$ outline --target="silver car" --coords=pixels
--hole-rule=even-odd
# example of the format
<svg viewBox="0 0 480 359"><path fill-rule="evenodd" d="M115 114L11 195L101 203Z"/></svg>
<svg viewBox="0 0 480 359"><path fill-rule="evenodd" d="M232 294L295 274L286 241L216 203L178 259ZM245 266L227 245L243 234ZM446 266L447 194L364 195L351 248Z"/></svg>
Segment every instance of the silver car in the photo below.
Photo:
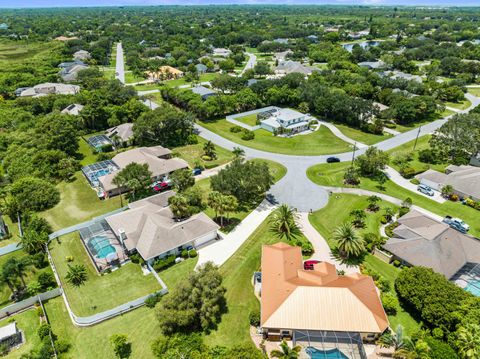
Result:
<svg viewBox="0 0 480 359"><path fill-rule="evenodd" d="M429 196L434 196L434 191L428 186L423 184L419 184L417 188L418 191Z"/></svg>

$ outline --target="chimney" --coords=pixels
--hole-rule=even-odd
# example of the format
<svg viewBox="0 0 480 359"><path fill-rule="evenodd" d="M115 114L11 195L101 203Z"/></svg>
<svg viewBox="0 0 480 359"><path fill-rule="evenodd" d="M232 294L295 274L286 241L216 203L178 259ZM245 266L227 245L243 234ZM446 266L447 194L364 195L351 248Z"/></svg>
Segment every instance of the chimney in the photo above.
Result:
<svg viewBox="0 0 480 359"><path fill-rule="evenodd" d="M123 228L119 228L121 229L118 229L119 238L122 245L124 245L124 241L127 239L125 231Z"/></svg>

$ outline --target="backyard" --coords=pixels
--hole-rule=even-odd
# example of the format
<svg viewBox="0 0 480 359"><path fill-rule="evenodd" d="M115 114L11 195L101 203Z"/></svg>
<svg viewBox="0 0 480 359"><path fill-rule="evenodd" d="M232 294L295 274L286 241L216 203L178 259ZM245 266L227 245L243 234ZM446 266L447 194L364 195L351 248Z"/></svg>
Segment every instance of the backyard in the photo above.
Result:
<svg viewBox="0 0 480 359"><path fill-rule="evenodd" d="M201 157L205 154L203 148L207 141L201 137L197 136L198 142L197 144L188 145L180 147L173 148L172 150L175 157L179 157L187 161L191 168L195 168L197 165L199 163L207 169L222 165L231 161L234 158L233 153L219 146L215 146L217 158L213 160L209 161L204 161Z"/></svg>
<svg viewBox="0 0 480 359"><path fill-rule="evenodd" d="M153 275L143 275L140 265L132 263L125 264L120 268L104 275L99 275L96 271L79 237L78 231L53 240L49 246L50 252L63 286L73 312L79 316L87 316L104 311L151 293L161 289L160 285ZM76 265L83 264L86 268L88 277L85 283L78 287L74 287L65 281L65 276L68 270L68 264ZM69 256L73 257L73 261L70 263L66 261Z"/></svg>
<svg viewBox="0 0 480 359"><path fill-rule="evenodd" d="M233 133L230 130L234 125L224 119L214 121L200 122L201 125L225 138L237 143L260 150L284 154L299 155L315 155L337 153L350 151L352 146L337 137L325 126L321 126L319 130L309 134L295 136L288 138L276 136L265 130L261 129L254 131L255 137L253 140L242 140L243 132Z"/></svg>
<svg viewBox="0 0 480 359"><path fill-rule="evenodd" d="M39 336L37 335L37 331L40 325L40 320L38 315L35 309L31 308L4 319L0 321L0 327L6 326L8 324L13 321L15 321L19 330L23 331L25 339L25 342L17 349L10 351L7 357L13 359L21 358L23 354L27 354L30 350L34 349L38 349L41 343Z"/></svg>
<svg viewBox="0 0 480 359"><path fill-rule="evenodd" d="M402 200L409 197L413 200L413 204L417 205L441 216L452 215L460 218L470 225L470 234L476 236L480 236L480 222L478 221L479 211L458 202L447 201L441 204L428 198L406 189L389 180L382 184L370 178L362 177L359 187L368 190L389 195ZM307 175L310 180L319 185L325 186L344 187L343 178L345 171L350 164L348 163L336 163L332 164L318 164L307 169Z"/></svg>
<svg viewBox="0 0 480 359"><path fill-rule="evenodd" d="M29 264L26 268L24 276L24 279L27 286L30 283L37 280L40 274L46 272L53 274L51 269L47 264L47 267L42 269L36 268L33 264ZM0 307L4 307L13 303L10 299L12 292L6 283L1 282L0 287ZM18 250L13 252L0 256L0 271L3 266L9 259L14 258L18 260L25 258L28 255L22 250Z"/></svg>
<svg viewBox="0 0 480 359"><path fill-rule="evenodd" d="M327 241L330 247L334 247L335 245L332 239L333 231L341 224L350 220L349 213L355 209L365 209L368 205L367 197L344 194L333 194L330 199L327 206L309 216L309 220L314 227ZM393 285L396 277L400 270L392 265L389 264L370 254L366 254L363 264L364 266L377 272L390 282L394 293ZM398 209L395 205L385 201L380 201L379 205L381 209L377 212L368 212L365 221L365 228L359 229L359 233L374 233L379 234L379 229L381 225L380 219L384 213L384 209L388 207ZM419 323L408 313L401 307L395 316L389 315L390 327L395 328L399 323L405 328L407 335L411 335L415 332L420 329Z"/></svg>
<svg viewBox="0 0 480 359"><path fill-rule="evenodd" d="M235 118L235 120L239 121L249 126L253 126L252 127L257 125L257 114L251 114L244 116Z"/></svg>

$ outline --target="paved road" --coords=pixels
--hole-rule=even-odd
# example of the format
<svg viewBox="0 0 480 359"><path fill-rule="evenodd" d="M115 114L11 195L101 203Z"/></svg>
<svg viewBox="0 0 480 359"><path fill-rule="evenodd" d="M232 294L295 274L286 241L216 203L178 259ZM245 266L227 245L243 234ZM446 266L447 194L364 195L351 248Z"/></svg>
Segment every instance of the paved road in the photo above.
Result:
<svg viewBox="0 0 480 359"><path fill-rule="evenodd" d="M287 167L288 172L280 181L271 188L270 192L278 203L287 203L301 212L306 212L322 208L328 203L328 193L326 189L319 186L310 181L306 174L306 170L313 165L320 163L325 163L327 158L331 156L337 156L342 162L351 161L353 153L349 152L331 155L303 156L279 154L275 153L262 151L243 146L226 139L208 130L197 124L196 128L199 132L200 136L215 143L216 144L232 151L234 147L241 147L245 152L246 158L262 158L272 160L278 162ZM417 135L422 136L432 133L450 119L452 115L442 118L412 130L403 133L376 144L375 147L385 151L392 149L415 139ZM460 112L464 113L480 104L480 99L467 93L466 96L472 103L470 108ZM366 147L356 150L356 156L365 153Z"/></svg>
<svg viewBox="0 0 480 359"><path fill-rule="evenodd" d="M125 76L124 59L124 55L123 48L121 42L119 42L118 44L117 42L116 61L116 69L115 78L117 79L124 84L125 84Z"/></svg>
<svg viewBox="0 0 480 359"><path fill-rule="evenodd" d="M252 53L246 52L246 54L249 58L244 68L239 75L240 76L242 76L247 70L252 69L255 67L257 60L257 59L256 55Z"/></svg>

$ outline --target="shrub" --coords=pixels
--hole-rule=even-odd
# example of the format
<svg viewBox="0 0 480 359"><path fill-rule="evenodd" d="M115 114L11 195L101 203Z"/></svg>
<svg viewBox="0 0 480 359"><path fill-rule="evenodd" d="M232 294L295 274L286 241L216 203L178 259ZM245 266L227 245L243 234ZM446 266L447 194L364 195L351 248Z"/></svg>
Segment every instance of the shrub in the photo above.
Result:
<svg viewBox="0 0 480 359"><path fill-rule="evenodd" d="M418 179L414 178L410 180L410 184L411 183L415 185L419 185L420 183L420 181Z"/></svg>
<svg viewBox="0 0 480 359"><path fill-rule="evenodd" d="M47 267L49 264L48 259L46 254L42 252L40 252L30 256L31 261L34 266L38 269L42 269Z"/></svg>
<svg viewBox="0 0 480 359"><path fill-rule="evenodd" d="M258 309L254 310L252 310L249 315L249 319L250 325L257 327L260 325L260 313Z"/></svg>
<svg viewBox="0 0 480 359"><path fill-rule="evenodd" d="M42 307L40 306L39 306L35 308L36 312L36 313L38 317L42 317L44 316L44 312Z"/></svg>
<svg viewBox="0 0 480 359"><path fill-rule="evenodd" d="M196 255L198 255L196 250L192 249L188 252L190 257L190 258L194 258L198 256Z"/></svg>
<svg viewBox="0 0 480 359"><path fill-rule="evenodd" d="M399 210L399 216L401 217L408 213L410 210L410 208L406 207L400 207Z"/></svg>
<svg viewBox="0 0 480 359"><path fill-rule="evenodd" d="M455 194L452 194L449 199L454 202L457 202L459 200L459 196Z"/></svg>
<svg viewBox="0 0 480 359"><path fill-rule="evenodd" d="M385 215L383 215L380 220L381 224L387 224L389 222Z"/></svg>
<svg viewBox="0 0 480 359"><path fill-rule="evenodd" d="M380 277L377 281L376 283L380 290L384 293L390 292L392 288L391 283L390 281L383 277Z"/></svg>
<svg viewBox="0 0 480 359"><path fill-rule="evenodd" d="M457 359L458 357L454 349L448 344L438 339L430 337L424 338L430 349L428 356L431 359ZM435 328L438 329L440 328Z"/></svg>
<svg viewBox="0 0 480 359"><path fill-rule="evenodd" d="M37 334L40 338L42 340L50 335L51 331L51 329L50 325L46 323L42 323L38 329L37 330Z"/></svg>
<svg viewBox="0 0 480 359"><path fill-rule="evenodd" d="M97 161L103 161L112 159L113 155L112 153L106 153L102 152L97 155Z"/></svg>
<svg viewBox="0 0 480 359"><path fill-rule="evenodd" d="M206 155L202 155L201 158L202 160L207 161L212 161L212 158L211 157Z"/></svg>
<svg viewBox="0 0 480 359"><path fill-rule="evenodd" d="M418 158L421 162L425 163L434 164L440 163L441 159L442 160L440 155L437 151L430 149L424 149L419 152Z"/></svg>
<svg viewBox="0 0 480 359"><path fill-rule="evenodd" d="M193 134L192 134L188 136L186 141L187 143L187 144L191 145L198 144L198 139L197 135Z"/></svg>
<svg viewBox="0 0 480 359"><path fill-rule="evenodd" d="M233 126L230 128L230 132L234 133L238 133L242 131L243 129L242 127L238 126Z"/></svg>
<svg viewBox="0 0 480 359"><path fill-rule="evenodd" d="M183 258L187 258L189 257L188 252L188 250L187 249L183 249L181 252L180 256Z"/></svg>
<svg viewBox="0 0 480 359"><path fill-rule="evenodd" d="M241 139L246 141L253 140L255 137L255 135L253 131L251 131L245 130L241 138Z"/></svg>
<svg viewBox="0 0 480 359"><path fill-rule="evenodd" d="M56 287L57 284L55 279L52 273L48 272L44 272L40 274L38 278L38 281L43 290L47 290L47 289L52 287Z"/></svg>
<svg viewBox="0 0 480 359"><path fill-rule="evenodd" d="M397 298L391 293L382 293L381 296L381 301L386 313L389 315L396 315L398 308L399 304Z"/></svg>
<svg viewBox="0 0 480 359"><path fill-rule="evenodd" d="M111 144L106 144L102 145L100 150L102 153L111 152L113 149L113 145Z"/></svg>
<svg viewBox="0 0 480 359"><path fill-rule="evenodd" d="M61 339L54 341L55 348L58 353L64 353L68 352L71 346L68 342L62 339Z"/></svg>
<svg viewBox="0 0 480 359"><path fill-rule="evenodd" d="M9 352L9 348L7 344L5 343L1 344L0 345L0 356L6 356Z"/></svg>
<svg viewBox="0 0 480 359"><path fill-rule="evenodd" d="M145 305L149 308L154 308L156 305L161 299L162 295L158 293L159 294L155 293L157 294L153 294L146 298L145 303Z"/></svg>
<svg viewBox="0 0 480 359"><path fill-rule="evenodd" d="M432 336L437 339L442 339L444 337L444 333L442 329L438 328L434 328L432 331Z"/></svg>
<svg viewBox="0 0 480 359"><path fill-rule="evenodd" d="M405 178L409 179L415 176L416 172L416 170L412 167L402 167L400 170L400 174Z"/></svg>
<svg viewBox="0 0 480 359"><path fill-rule="evenodd" d="M131 259L132 263L143 265L145 264L145 262L143 258L137 253L130 255L130 261Z"/></svg>
<svg viewBox="0 0 480 359"><path fill-rule="evenodd" d="M393 237L394 233L393 232L394 229L399 226L399 223L397 222L395 222L390 224L385 227L385 234L389 237Z"/></svg>
<svg viewBox="0 0 480 359"><path fill-rule="evenodd" d="M65 258L66 262L73 262L74 259L73 256L66 256Z"/></svg>
<svg viewBox="0 0 480 359"><path fill-rule="evenodd" d="M395 267L400 267L401 266L401 262L399 260L395 260L394 259L393 264Z"/></svg>
<svg viewBox="0 0 480 359"><path fill-rule="evenodd" d="M170 256L165 257L157 260L153 265L154 270L158 272L171 266L174 264L175 264L175 257L174 255L170 255Z"/></svg>

